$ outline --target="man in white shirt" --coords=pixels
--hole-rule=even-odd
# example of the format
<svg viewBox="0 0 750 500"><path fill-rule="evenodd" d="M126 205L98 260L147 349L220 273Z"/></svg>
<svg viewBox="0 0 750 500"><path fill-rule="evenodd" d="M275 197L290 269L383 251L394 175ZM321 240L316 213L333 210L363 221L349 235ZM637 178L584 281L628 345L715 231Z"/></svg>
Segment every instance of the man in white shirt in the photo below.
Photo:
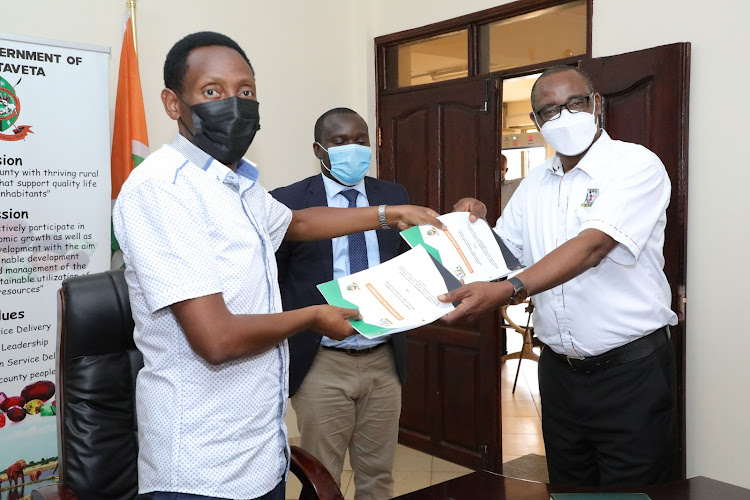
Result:
<svg viewBox="0 0 750 500"><path fill-rule="evenodd" d="M597 122L602 100L587 76L576 68L561 66L544 71L532 90L532 118L557 154L529 173L498 220L495 230L528 268L514 278L498 283L474 283L441 297L441 301L463 301L457 310L445 317L448 322L463 316L471 319L503 304L518 303L533 294L535 332L546 345L539 362L539 382L542 401L542 422L551 484L632 485L664 482L673 478L675 423L675 364L668 326L677 324L676 314L670 309L671 291L664 274L663 242L671 185L660 158L642 146L612 140ZM461 200L455 208L461 211L479 204L477 200Z"/></svg>
<svg viewBox="0 0 750 500"><path fill-rule="evenodd" d="M165 88L161 95L168 116L179 123L177 139L149 156L126 180L113 211L114 228L127 265L126 273L135 325L134 339L144 358L144 367L138 375L136 393L139 440L139 491L144 499L229 498L283 500L289 457L284 416L288 391L288 337L306 328L339 340L355 333L347 319L359 316L356 310L319 305L282 313L274 254L283 240L323 239L394 225L437 223L434 210L409 206L370 207L345 210L325 207L292 211L272 198L258 182L259 170L242 157L260 126L254 72L246 55L234 41L219 33L203 32L186 36L169 51L164 68Z"/></svg>

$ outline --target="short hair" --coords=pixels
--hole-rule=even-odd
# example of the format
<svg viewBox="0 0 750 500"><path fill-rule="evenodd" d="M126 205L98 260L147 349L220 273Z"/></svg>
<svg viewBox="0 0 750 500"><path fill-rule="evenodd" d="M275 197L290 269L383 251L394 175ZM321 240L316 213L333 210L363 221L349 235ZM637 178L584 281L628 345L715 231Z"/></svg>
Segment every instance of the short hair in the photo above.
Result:
<svg viewBox="0 0 750 500"><path fill-rule="evenodd" d="M589 75L575 66L557 65L545 70L536 81L533 86L531 92L531 101L532 109L535 113L537 111L536 106L535 91L540 81L546 77L559 73L570 71L578 73L584 80L588 88L589 94L595 91L593 83Z"/></svg>
<svg viewBox="0 0 750 500"><path fill-rule="evenodd" d="M343 114L354 114L359 116L358 113L351 109L342 107L338 107L325 112L319 117L315 124L314 129L314 138L315 142L320 142L322 138L322 131L325 120L330 116L334 115Z"/></svg>
<svg viewBox="0 0 750 500"><path fill-rule="evenodd" d="M191 33L175 43L168 53L164 65L164 81L165 87L178 92L182 90L183 82L188 70L187 61L190 52L198 48L213 46L221 46L230 48L236 50L248 64L254 74L254 70L247 56L240 46L233 40L227 36L219 33L207 31Z"/></svg>

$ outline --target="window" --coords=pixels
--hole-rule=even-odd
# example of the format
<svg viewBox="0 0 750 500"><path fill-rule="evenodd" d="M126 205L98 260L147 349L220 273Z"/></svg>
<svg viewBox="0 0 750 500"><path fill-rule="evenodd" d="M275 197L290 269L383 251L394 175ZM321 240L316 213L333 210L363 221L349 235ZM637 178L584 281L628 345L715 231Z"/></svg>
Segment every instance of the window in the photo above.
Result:
<svg viewBox="0 0 750 500"><path fill-rule="evenodd" d="M386 63L389 69L387 86L391 88L418 85L468 76L468 30L464 29L431 37L414 42L391 46L386 49Z"/></svg>
<svg viewBox="0 0 750 500"><path fill-rule="evenodd" d="M379 90L397 89L486 74L507 72L525 75L556 64L572 64L590 55L592 0L541 0L532 2L521 0L515 2L428 26L376 38Z"/></svg>
<svg viewBox="0 0 750 500"><path fill-rule="evenodd" d="M572 2L485 24L479 27L479 74L527 66L586 54L587 28L587 12L585 0Z"/></svg>

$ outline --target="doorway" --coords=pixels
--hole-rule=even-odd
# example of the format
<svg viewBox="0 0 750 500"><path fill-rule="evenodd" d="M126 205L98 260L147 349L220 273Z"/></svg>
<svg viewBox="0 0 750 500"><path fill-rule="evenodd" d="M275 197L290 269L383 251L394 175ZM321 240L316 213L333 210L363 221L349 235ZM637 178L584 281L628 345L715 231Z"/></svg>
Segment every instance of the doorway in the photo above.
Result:
<svg viewBox="0 0 750 500"><path fill-rule="evenodd" d="M541 423L541 404L537 373L537 362L541 347L533 347L533 324L528 303L506 307L504 320L501 330L501 396L502 460L504 469L509 468L511 474L515 466L523 465L523 470L537 469L534 477L526 476L522 479L547 479L544 461L545 453ZM500 206L501 214L524 178L554 152L546 144L529 115L531 108L530 93L540 73L515 77L509 76L502 79L501 179Z"/></svg>

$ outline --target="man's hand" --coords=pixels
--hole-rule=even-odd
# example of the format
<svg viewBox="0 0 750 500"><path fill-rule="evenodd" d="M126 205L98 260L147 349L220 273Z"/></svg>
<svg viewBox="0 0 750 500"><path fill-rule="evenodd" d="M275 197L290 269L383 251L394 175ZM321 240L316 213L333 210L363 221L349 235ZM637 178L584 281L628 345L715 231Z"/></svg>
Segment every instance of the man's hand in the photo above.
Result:
<svg viewBox="0 0 750 500"><path fill-rule="evenodd" d="M461 198L453 207L453 212L470 212L470 221L475 222L478 218L482 219L486 219L487 210L486 206L480 201L474 198Z"/></svg>
<svg viewBox="0 0 750 500"><path fill-rule="evenodd" d="M429 225L445 230L446 228L442 222L437 219L438 213L429 208L425 207L410 205L392 205L386 206L386 219L390 226L394 224L401 230L407 229L412 226Z"/></svg>
<svg viewBox="0 0 750 500"><path fill-rule="evenodd" d="M315 315L313 324L311 329L334 340L343 340L348 337L357 333L350 323L347 319L352 319L357 320L361 319L359 311L355 309L342 308L328 305L322 305L318 306L313 306Z"/></svg>
<svg viewBox="0 0 750 500"><path fill-rule="evenodd" d="M452 323L459 319L464 319L472 321L492 310L500 307L508 303L513 292L513 286L506 281L497 283L477 282L466 285L438 297L439 301L447 303L461 301L456 309L441 319L448 323Z"/></svg>

